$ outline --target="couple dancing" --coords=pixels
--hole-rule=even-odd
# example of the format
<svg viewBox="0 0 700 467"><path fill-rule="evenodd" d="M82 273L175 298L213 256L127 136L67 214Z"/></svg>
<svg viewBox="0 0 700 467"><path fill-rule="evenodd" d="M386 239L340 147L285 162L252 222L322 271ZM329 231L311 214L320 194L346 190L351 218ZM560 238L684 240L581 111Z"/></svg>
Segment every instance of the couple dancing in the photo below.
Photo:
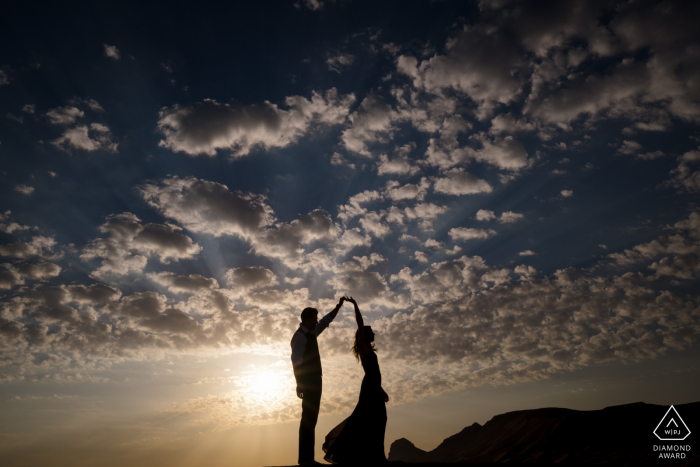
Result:
<svg viewBox="0 0 700 467"><path fill-rule="evenodd" d="M301 324L291 340L293 369L297 383L297 394L302 400L302 416L299 431L299 465L321 465L314 460L315 428L319 412L322 389L322 370L317 338L329 325L336 316L344 301L353 303L358 327L352 351L356 359L361 362L365 373L362 383L358 403L352 414L327 435L323 448L326 453L325 460L335 464L372 463L387 462L384 450L384 438L387 418L385 405L390 399L381 386L381 375L374 345L374 334L370 326L365 326L357 303L352 297L342 297L334 309L318 322L318 311L313 308L305 308L301 314Z"/></svg>

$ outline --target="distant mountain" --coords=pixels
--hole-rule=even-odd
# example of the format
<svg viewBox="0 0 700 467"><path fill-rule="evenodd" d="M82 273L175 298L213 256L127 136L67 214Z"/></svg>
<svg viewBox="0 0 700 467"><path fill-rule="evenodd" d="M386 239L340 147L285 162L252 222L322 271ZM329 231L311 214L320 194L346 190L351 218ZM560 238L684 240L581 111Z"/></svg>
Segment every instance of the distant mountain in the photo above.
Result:
<svg viewBox="0 0 700 467"><path fill-rule="evenodd" d="M691 449L682 459L664 461L660 465L700 465L700 442L695 441L700 433L700 402L674 406L692 434L683 441L660 441L653 433L668 410L668 406L639 403L611 407L593 411L581 411L558 408L547 408L511 412L496 416L482 426L477 423L446 439L435 449L429 452L421 450L404 438L395 441L391 446L388 460L395 461L428 463L433 462L532 462L595 463L613 463L617 465L647 463L659 463L659 451L654 450L654 445L690 445Z"/></svg>

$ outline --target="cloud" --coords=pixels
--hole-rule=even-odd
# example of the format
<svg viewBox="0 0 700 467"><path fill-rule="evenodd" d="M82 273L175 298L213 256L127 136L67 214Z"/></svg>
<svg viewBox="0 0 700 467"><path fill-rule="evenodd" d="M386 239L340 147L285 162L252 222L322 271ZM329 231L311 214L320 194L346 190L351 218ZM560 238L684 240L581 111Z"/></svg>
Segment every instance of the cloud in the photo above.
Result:
<svg viewBox="0 0 700 467"><path fill-rule="evenodd" d="M19 224L10 218L11 211L8 210L4 213L0 213L0 231L1 231L7 234L12 234L13 232L31 230L33 227Z"/></svg>
<svg viewBox="0 0 700 467"><path fill-rule="evenodd" d="M332 220L329 214L322 210L318 209L288 223L278 223L269 228L261 229L251 240L254 251L258 254L269 257L282 259L288 267L298 267L304 251L304 247L314 242L331 243L337 238L339 231Z"/></svg>
<svg viewBox="0 0 700 467"><path fill-rule="evenodd" d="M434 179L435 186L434 188L435 192L453 195L463 195L483 193L490 193L492 189L491 185L487 182L467 172L460 168L456 168L446 172L446 177Z"/></svg>
<svg viewBox="0 0 700 467"><path fill-rule="evenodd" d="M479 106L479 115L484 117L490 114L496 104L508 104L520 94L523 80L519 76L525 63L519 53L517 44L512 41L499 31L482 27L466 27L448 40L443 55L438 55L419 63L416 58L404 55L399 56L396 63L398 71L412 78L416 87L431 92L436 92L447 89L459 90L469 96Z"/></svg>
<svg viewBox="0 0 700 467"><path fill-rule="evenodd" d="M323 94L313 91L311 101L301 96L286 97L285 102L289 110L280 109L277 105L267 102L249 105L238 103L223 104L210 99L198 103L193 107L183 107L179 105L162 109L159 114L158 129L165 137L158 144L175 152L183 152L192 156L204 154L212 157L217 155L218 150L229 151L232 157L236 158L245 156L258 147L266 150L285 147L295 142L308 131L312 123L334 125L344 121L355 98L352 94L342 96L333 88Z"/></svg>
<svg viewBox="0 0 700 467"><path fill-rule="evenodd" d="M532 256L537 254L531 250L525 250L518 253L519 256Z"/></svg>
<svg viewBox="0 0 700 467"><path fill-rule="evenodd" d="M573 190L561 190L561 195L566 198L574 196L573 195Z"/></svg>
<svg viewBox="0 0 700 467"><path fill-rule="evenodd" d="M9 84L9 78L7 74L7 73L2 70L0 70L0 86L3 85Z"/></svg>
<svg viewBox="0 0 700 467"><path fill-rule="evenodd" d="M109 58L114 59L112 60L118 61L121 57L120 51L118 50L116 46L111 45L103 44L104 50L104 55Z"/></svg>
<svg viewBox="0 0 700 467"><path fill-rule="evenodd" d="M618 149L618 152L623 154L630 155L639 152L644 148L640 144L634 141L624 140L622 144Z"/></svg>
<svg viewBox="0 0 700 467"><path fill-rule="evenodd" d="M317 11L322 10L327 3L334 3L335 0L299 0L293 4L296 8L300 8L302 4L307 8L313 11Z"/></svg>
<svg viewBox="0 0 700 467"><path fill-rule="evenodd" d="M489 230L470 228L459 227L455 228L451 228L448 234L453 240L458 240L485 239L496 234L495 230Z"/></svg>
<svg viewBox="0 0 700 467"><path fill-rule="evenodd" d="M259 266L251 267L235 268L227 270L226 275L228 284L232 287L236 288L240 288L248 290L253 290L278 284L278 281L274 273L269 269Z"/></svg>
<svg viewBox="0 0 700 467"><path fill-rule="evenodd" d="M76 107L70 107L67 106L63 107L59 107L49 110L46 114L52 124L57 125L62 125L67 126L75 123L77 119L84 116L84 112Z"/></svg>
<svg viewBox="0 0 700 467"><path fill-rule="evenodd" d="M99 104L99 102L94 99L90 98L80 98L76 97L68 102L75 105L82 104L87 105L92 111L97 112L104 112L104 108Z"/></svg>
<svg viewBox="0 0 700 467"><path fill-rule="evenodd" d="M519 220L524 219L525 216L523 214L517 213L510 211L502 212L499 222L503 224L511 223L515 223Z"/></svg>
<svg viewBox="0 0 700 467"><path fill-rule="evenodd" d="M424 163L446 170L456 165L466 164L474 160L488 164L505 170L518 171L528 166L530 161L522 144L511 136L491 138L484 133L474 135L470 138L481 143L482 148L477 149L467 146L461 146L458 140L458 135L471 128L471 124L467 123L462 117L456 116L445 119L439 131L439 137L430 139Z"/></svg>
<svg viewBox="0 0 700 467"><path fill-rule="evenodd" d="M476 214L475 218L479 221L488 221L496 218L496 216L494 212L493 211L480 209Z"/></svg>
<svg viewBox="0 0 700 467"><path fill-rule="evenodd" d="M190 231L209 234L218 237L224 235L234 235L247 238L257 233L259 229L271 224L274 220L273 214L264 196L229 190L227 186L217 183L190 177L183 179L176 177L171 177L156 183L146 183L139 188L140 193L146 202L167 217L177 221Z"/></svg>
<svg viewBox="0 0 700 467"><path fill-rule="evenodd" d="M700 148L697 150L688 151L679 158L679 165L671 172L672 178L671 182L676 188L689 191L691 192L700 191L700 161Z"/></svg>
<svg viewBox="0 0 700 467"><path fill-rule="evenodd" d="M496 139L492 141L486 139L482 140L483 147L481 150L477 150L474 156L476 160L490 164L502 169L517 171L527 166L528 162L527 154L522 144L514 139L511 135L501 139Z"/></svg>
<svg viewBox="0 0 700 467"><path fill-rule="evenodd" d="M381 221L382 217L379 213L375 212L368 212L361 217L359 221L363 229L368 233L375 237L379 238L383 238L391 232L391 228L385 223Z"/></svg>
<svg viewBox="0 0 700 467"><path fill-rule="evenodd" d="M409 220L420 220L420 227L425 230L429 230L432 229L432 221L442 214L447 212L448 208L445 206L439 206L433 203L429 203L418 203L412 207L408 207L404 210L406 218Z"/></svg>
<svg viewBox="0 0 700 467"><path fill-rule="evenodd" d="M59 256L53 254L53 249L56 245L56 241L51 237L46 237L37 235L33 237L30 242L17 242L9 244L0 245L0 255L20 259L28 259L36 256L48 259L54 259Z"/></svg>
<svg viewBox="0 0 700 467"><path fill-rule="evenodd" d="M171 292L178 293L193 294L202 290L219 289L218 283L215 279L202 276L198 274L191 274L187 276L180 275L170 272L147 273L148 278L158 284L167 288Z"/></svg>
<svg viewBox="0 0 700 467"><path fill-rule="evenodd" d="M379 192L367 190L363 192L352 196L348 199L347 204L339 206L339 211L338 218L346 222L355 217L363 214L367 212L366 208L362 207L362 204L383 199L382 195Z"/></svg>
<svg viewBox="0 0 700 467"><path fill-rule="evenodd" d="M64 151L69 151L71 148L83 150L90 152L100 149L110 152L117 153L118 143L112 142L112 134L107 126L97 123L92 123L89 128L85 125L78 125L74 128L66 129L62 135L51 143ZM89 136L92 132L92 137Z"/></svg>
<svg viewBox="0 0 700 467"><path fill-rule="evenodd" d="M495 135L506 134L512 134L520 132L530 132L537 129L536 125L532 122L528 122L524 119L517 120L511 113L496 115L491 122L491 127L488 132Z"/></svg>
<svg viewBox="0 0 700 467"><path fill-rule="evenodd" d="M401 185L398 181L392 180L388 182L384 191L384 194L386 198L396 201L410 199L415 199L421 201L424 199L431 184L426 177L423 177L418 184L407 184Z"/></svg>
<svg viewBox="0 0 700 467"><path fill-rule="evenodd" d="M696 278L700 273L700 213L692 212L689 217L667 228L674 231L674 235L668 236L662 236L649 242L637 245L631 249L627 249L622 252L611 253L607 256L619 267L625 268L647 264L648 269L653 271L656 279L666 276L684 280Z"/></svg>
<svg viewBox="0 0 700 467"><path fill-rule="evenodd" d="M392 121L395 117L393 110L381 97L374 94L369 94L362 102L359 109L351 114L349 118L352 123L350 127L343 131L341 138L345 147L350 151L354 152L367 157L373 157L367 145L372 143L385 141L392 129Z"/></svg>
<svg viewBox="0 0 700 467"><path fill-rule="evenodd" d="M25 263L12 264L6 263L2 264L6 271L0 271L0 289L9 289L17 285L23 285L26 280L37 281L44 281L51 278L56 277L60 274L61 268L55 264L47 262L37 263L39 264Z"/></svg>
<svg viewBox="0 0 700 467"><path fill-rule="evenodd" d="M342 70L350 65L354 62L354 56L350 54L345 54L341 53L327 58L326 62L330 70L340 74Z"/></svg>
<svg viewBox="0 0 700 467"><path fill-rule="evenodd" d="M22 111L29 114L33 115L35 112L35 105L33 104L27 104L22 107Z"/></svg>
<svg viewBox="0 0 700 467"><path fill-rule="evenodd" d="M384 154L380 154L380 163L377 166L377 171L379 175L407 175L411 176L420 172L421 169L411 164L410 160L406 157L402 157L400 156L390 160L388 156Z"/></svg>
<svg viewBox="0 0 700 467"><path fill-rule="evenodd" d="M415 251L414 256L413 256L415 260L421 263L429 263L429 260L427 256L424 252L420 251Z"/></svg>
<svg viewBox="0 0 700 467"><path fill-rule="evenodd" d="M114 275L118 276L141 272L146 265L148 257L158 257L161 263L167 264L171 261L177 261L192 258L202 250L201 246L193 242L191 238L181 233L181 228L171 224L142 224L140 219L133 214L127 213L109 215L104 223L98 229L109 237L92 240L83 250L80 257L85 261L96 259L102 259L101 266L90 274L94 277L102 278Z"/></svg>
<svg viewBox="0 0 700 467"><path fill-rule="evenodd" d="M332 156L330 161L332 165L340 166L344 166L349 168L351 169L355 169L355 164L350 163L344 156L337 152L334 152Z"/></svg>
<svg viewBox="0 0 700 467"><path fill-rule="evenodd" d="M34 191L34 187L23 184L19 184L14 187L15 191L27 196L31 195Z"/></svg>
<svg viewBox="0 0 700 467"><path fill-rule="evenodd" d="M500 217L496 216L496 215L493 211L480 209L475 215L475 219L479 221L489 221L497 218L499 223L504 224L514 223L519 220L524 219L524 215L519 213L508 211L501 213Z"/></svg>
<svg viewBox="0 0 700 467"><path fill-rule="evenodd" d="M431 238L430 238L425 241L424 246L427 248L440 248L442 245L442 243Z"/></svg>

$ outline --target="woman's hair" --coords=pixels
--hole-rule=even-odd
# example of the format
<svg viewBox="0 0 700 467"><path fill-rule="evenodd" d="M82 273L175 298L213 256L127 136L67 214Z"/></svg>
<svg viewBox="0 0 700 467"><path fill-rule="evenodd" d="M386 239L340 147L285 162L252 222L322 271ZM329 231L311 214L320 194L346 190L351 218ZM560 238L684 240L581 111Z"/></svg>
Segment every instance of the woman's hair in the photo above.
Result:
<svg viewBox="0 0 700 467"><path fill-rule="evenodd" d="M359 328L355 335L354 344L352 348L352 352L354 356L359 363L360 357L358 346L358 342ZM365 335L366 337L369 333L373 333L371 326L364 326ZM375 348L375 344L375 342L367 343L372 351L377 352L377 349Z"/></svg>

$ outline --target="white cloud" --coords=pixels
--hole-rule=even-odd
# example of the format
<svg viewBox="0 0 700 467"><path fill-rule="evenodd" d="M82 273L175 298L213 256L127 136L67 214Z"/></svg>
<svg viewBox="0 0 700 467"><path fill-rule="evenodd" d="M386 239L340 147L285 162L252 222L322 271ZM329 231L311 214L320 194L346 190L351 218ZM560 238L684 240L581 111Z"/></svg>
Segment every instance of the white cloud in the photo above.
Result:
<svg viewBox="0 0 700 467"><path fill-rule="evenodd" d="M642 145L634 141L624 140L622 144L618 149L619 153L630 155L638 152L643 149Z"/></svg>
<svg viewBox="0 0 700 467"><path fill-rule="evenodd" d="M445 206L439 206L433 203L429 203L418 203L412 207L408 207L404 210L406 218L409 220L420 220L420 227L425 230L428 230L432 229L432 221L442 214L447 212L448 208Z"/></svg>
<svg viewBox="0 0 700 467"><path fill-rule="evenodd" d="M679 158L679 165L670 173L673 177L671 183L677 188L693 192L700 191L700 148L697 150L688 151Z"/></svg>
<svg viewBox="0 0 700 467"><path fill-rule="evenodd" d="M380 154L380 161L377 167L379 175L385 175L389 174L396 175L407 175L411 176L420 172L420 168L411 164L411 162L406 156L402 157L400 156L390 160L388 156L384 154Z"/></svg>
<svg viewBox="0 0 700 467"><path fill-rule="evenodd" d="M176 293L194 294L202 290L206 290L217 289L219 285L215 279L202 276L197 274L193 274L186 276L179 275L171 272L147 273L148 278L158 284L165 287L170 291Z"/></svg>
<svg viewBox="0 0 700 467"><path fill-rule="evenodd" d="M1 265L6 269L0 272L0 289L9 289L17 285L23 285L26 280L37 281L44 281L58 276L61 270L61 268L55 264L47 262L43 262L36 264L28 263L24 263L13 264L5 263Z"/></svg>
<svg viewBox="0 0 700 467"><path fill-rule="evenodd" d="M330 161L332 165L341 166L345 166L351 169L355 169L355 165L351 163L344 157L340 153L336 152L334 152L332 156Z"/></svg>
<svg viewBox="0 0 700 467"><path fill-rule="evenodd" d="M532 256L537 254L531 250L525 250L520 252L519 251L519 256Z"/></svg>
<svg viewBox="0 0 700 467"><path fill-rule="evenodd" d="M566 198L568 197L572 197L573 195L573 190L563 190L560 192L562 196Z"/></svg>
<svg viewBox="0 0 700 467"><path fill-rule="evenodd" d="M176 152L184 152L192 156L201 155L215 156L218 150L230 151L231 156L235 158L247 155L255 148L271 149L285 147L295 142L308 131L311 123L335 125L344 121L355 98L352 94L340 96L334 87L324 94L313 91L311 101L301 96L286 97L287 110L281 109L276 105L266 101L260 104L247 105L238 103L223 104L210 99L199 103L192 107L175 106L162 109L159 114L158 129L166 137L158 144Z"/></svg>
<svg viewBox="0 0 700 467"><path fill-rule="evenodd" d="M410 199L414 199L420 201L424 199L430 186L428 179L423 177L418 184L407 184L401 185L398 181L392 180L388 182L384 191L384 196L389 199L396 201Z"/></svg>
<svg viewBox="0 0 700 467"><path fill-rule="evenodd" d="M435 192L443 193L453 195L462 195L482 193L490 193L492 189L491 185L487 182L467 172L460 168L456 168L446 172L446 177L434 179L435 184L434 188Z"/></svg>
<svg viewBox="0 0 700 467"><path fill-rule="evenodd" d="M363 229L368 233L378 238L382 238L390 233L391 231L390 227L385 223L381 221L381 215L375 212L368 212L361 217L359 222Z"/></svg>
<svg viewBox="0 0 700 467"><path fill-rule="evenodd" d="M33 104L27 104L23 106L22 111L26 113L31 114L33 115L35 112L35 105Z"/></svg>
<svg viewBox="0 0 700 467"><path fill-rule="evenodd" d="M326 62L330 70L336 72L340 74L342 70L350 65L354 62L354 56L350 54L345 54L341 53L341 54L334 55L327 58Z"/></svg>
<svg viewBox="0 0 700 467"><path fill-rule="evenodd" d="M3 85L5 85L9 83L9 78L7 74L2 70L0 70L0 86Z"/></svg>
<svg viewBox="0 0 700 467"><path fill-rule="evenodd" d="M1 231L7 234L12 234L13 232L30 230L33 228L25 225L21 225L10 218L11 211L8 210L4 213L0 213L0 231Z"/></svg>
<svg viewBox="0 0 700 467"><path fill-rule="evenodd" d="M76 122L76 119L84 116L84 112L76 107L71 106L71 107L66 106L64 107L59 107L49 110L46 115L50 120L51 123L57 125L70 125Z"/></svg>
<svg viewBox="0 0 700 467"><path fill-rule="evenodd" d="M442 245L442 243L431 238L430 238L425 241L424 246L427 248L440 248Z"/></svg>
<svg viewBox="0 0 700 467"><path fill-rule="evenodd" d="M349 198L347 204L339 206L339 211L338 218L344 221L347 221L357 216L359 216L367 212L366 208L362 207L362 204L383 199L379 192L367 190Z"/></svg>
<svg viewBox="0 0 700 467"><path fill-rule="evenodd" d="M28 259L36 256L48 259L55 259L60 256L53 253L53 249L56 245L56 241L51 237L46 237L38 235L33 237L30 242L17 242L9 244L0 245L0 255L21 259Z"/></svg>
<svg viewBox="0 0 700 467"><path fill-rule="evenodd" d="M31 195L34 191L34 187L23 184L19 184L14 187L14 190L22 194L27 196Z"/></svg>
<svg viewBox="0 0 700 467"><path fill-rule="evenodd" d="M417 261L421 263L429 263L429 260L427 256L424 252L420 251L415 251L413 258Z"/></svg>
<svg viewBox="0 0 700 467"><path fill-rule="evenodd" d="M158 257L161 263L167 264L172 260L176 261L192 258L202 250L201 246L193 242L191 238L184 234L180 233L182 229L171 224L142 224L140 219L132 213L123 213L108 216L105 223L100 226L98 230L109 237L92 240L83 250L80 257L85 261L96 259L102 259L101 265L97 270L93 271L92 276L102 278L114 275L118 276L141 272L146 265L148 256Z"/></svg>
<svg viewBox="0 0 700 467"><path fill-rule="evenodd" d="M485 239L496 234L495 230L489 230L470 228L459 227L455 228L451 228L448 234L453 240L462 240L481 239Z"/></svg>
<svg viewBox="0 0 700 467"><path fill-rule="evenodd" d="M493 211L480 209L476 214L475 219L479 221L488 221L496 218L496 216L494 212Z"/></svg>
<svg viewBox="0 0 700 467"><path fill-rule="evenodd" d="M369 94L362 102L359 109L351 114L349 118L352 123L350 127L343 131L341 138L346 148L351 151L367 157L372 157L367 145L369 143L385 141L392 129L392 120L396 117L390 106L384 102L382 98L373 94Z"/></svg>
<svg viewBox="0 0 700 467"><path fill-rule="evenodd" d="M506 211L508 212L503 212L500 217L499 222L504 224L509 223L514 223L518 221L519 220L524 219L525 216L523 214L517 213L510 211Z"/></svg>
<svg viewBox="0 0 700 467"><path fill-rule="evenodd" d="M90 98L80 98L76 97L68 102L74 105L84 104L88 106L92 111L97 112L104 112L104 108L99 104L99 102L94 99Z"/></svg>
<svg viewBox="0 0 700 467"><path fill-rule="evenodd" d="M479 161L493 165L501 169L517 171L527 166L529 161L525 150L522 144L511 136L507 136L502 139L496 139L492 141L485 139L482 140L483 148L475 152L474 158Z"/></svg>
<svg viewBox="0 0 700 467"><path fill-rule="evenodd" d="M89 128L84 125L78 125L73 128L66 129L62 135L51 143L64 151L69 151L71 148L83 150L90 152L101 149L110 152L117 153L118 143L112 142L112 135L109 129L104 125L97 123L92 123ZM89 136L92 131L92 137Z"/></svg>
<svg viewBox="0 0 700 467"><path fill-rule="evenodd" d="M236 235L246 238L255 234L263 227L271 224L274 220L273 214L264 196L241 192L230 191L227 186L217 183L191 177L183 179L176 177L170 177L158 183L146 183L138 189L146 202L167 217L175 220L191 231L209 234L218 237L224 235Z"/></svg>
<svg viewBox="0 0 700 467"><path fill-rule="evenodd" d="M493 211L480 209L475 215L475 219L479 221L489 221L494 219L498 219L498 222L502 224L514 223L519 220L524 219L524 215L519 213L508 211L501 213L500 217L496 215Z"/></svg>
<svg viewBox="0 0 700 467"><path fill-rule="evenodd" d="M334 242L338 235L339 231L330 217L325 211L318 209L288 223L278 223L271 227L261 230L254 236L250 240L254 250L258 254L283 260L288 267L298 267L304 251L304 247L318 241L327 244Z"/></svg>
<svg viewBox="0 0 700 467"><path fill-rule="evenodd" d="M505 114L501 114L494 117L491 122L491 128L489 129L489 133L496 135L504 134L511 135L518 132L528 132L536 130L537 128L535 124L524 119L518 120L510 113Z"/></svg>
<svg viewBox="0 0 700 467"><path fill-rule="evenodd" d="M489 115L496 104L507 104L515 99L521 92L522 83L516 71L524 65L516 44L498 31L477 26L465 28L447 41L445 55L436 55L430 59L419 63L416 58L403 55L397 58L397 70L412 78L415 86L436 93L444 89L454 89L465 93L479 105L479 114L483 117Z"/></svg>
<svg viewBox="0 0 700 467"><path fill-rule="evenodd" d="M104 55L116 61L120 59L121 57L120 51L118 50L116 46L111 45L103 44L104 50Z"/></svg>

